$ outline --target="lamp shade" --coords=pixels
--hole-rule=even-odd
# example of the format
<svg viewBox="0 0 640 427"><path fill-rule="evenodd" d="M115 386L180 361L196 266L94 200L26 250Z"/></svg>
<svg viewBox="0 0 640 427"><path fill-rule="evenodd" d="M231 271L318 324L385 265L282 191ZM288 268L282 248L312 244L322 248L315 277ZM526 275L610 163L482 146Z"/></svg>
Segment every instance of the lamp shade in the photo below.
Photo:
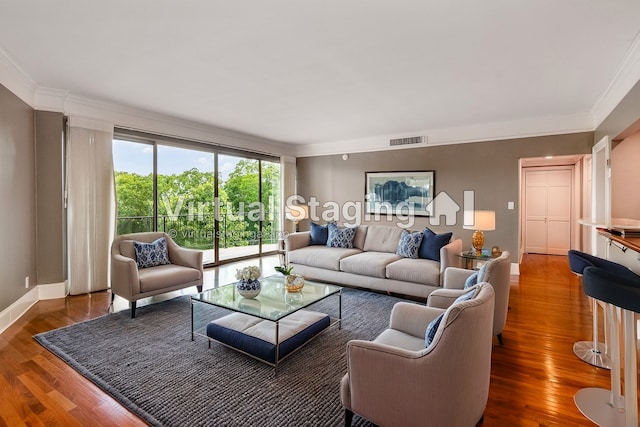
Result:
<svg viewBox="0 0 640 427"><path fill-rule="evenodd" d="M304 205L291 205L285 207L285 216L287 219L296 223L303 220L308 218L309 214L308 206Z"/></svg>
<svg viewBox="0 0 640 427"><path fill-rule="evenodd" d="M495 211L479 210L474 211L465 211L465 223L463 226L464 229L476 230L481 231L490 231L495 230Z"/></svg>

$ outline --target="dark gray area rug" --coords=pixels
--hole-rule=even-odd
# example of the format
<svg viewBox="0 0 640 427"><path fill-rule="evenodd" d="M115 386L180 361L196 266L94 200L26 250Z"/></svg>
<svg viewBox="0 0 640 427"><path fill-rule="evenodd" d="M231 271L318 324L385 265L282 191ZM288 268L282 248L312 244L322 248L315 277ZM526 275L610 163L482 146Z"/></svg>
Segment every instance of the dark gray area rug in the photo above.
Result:
<svg viewBox="0 0 640 427"><path fill-rule="evenodd" d="M151 425L161 426L339 426L344 424L344 413L340 400L340 380L346 371L346 343L352 339L373 339L388 326L391 308L400 299L379 294L344 288L343 293L343 329L332 326L280 364L276 376L272 367L214 342L209 349L206 337L198 336L191 342L191 321L189 297L184 296L139 308L134 320L128 310L33 336L38 342L93 382ZM199 325L229 312L208 305L206 310L196 310ZM337 315L337 297L331 297L309 308L333 315ZM353 426L370 426L369 422L355 416Z"/></svg>

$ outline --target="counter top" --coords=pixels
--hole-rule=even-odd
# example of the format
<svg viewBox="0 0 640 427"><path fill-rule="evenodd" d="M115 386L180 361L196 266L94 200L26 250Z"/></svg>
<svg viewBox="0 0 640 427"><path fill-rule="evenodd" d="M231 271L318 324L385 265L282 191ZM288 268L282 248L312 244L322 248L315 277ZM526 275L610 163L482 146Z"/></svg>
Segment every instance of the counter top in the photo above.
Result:
<svg viewBox="0 0 640 427"><path fill-rule="evenodd" d="M624 246L637 252L640 252L640 237L625 237L611 232L610 230L602 228L597 228L598 233L611 240L619 243Z"/></svg>

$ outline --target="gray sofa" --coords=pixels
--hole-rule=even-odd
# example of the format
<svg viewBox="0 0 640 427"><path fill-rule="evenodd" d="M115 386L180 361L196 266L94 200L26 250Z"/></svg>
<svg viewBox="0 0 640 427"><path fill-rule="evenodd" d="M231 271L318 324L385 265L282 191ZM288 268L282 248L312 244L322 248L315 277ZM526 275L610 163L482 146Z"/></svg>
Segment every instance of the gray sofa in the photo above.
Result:
<svg viewBox="0 0 640 427"><path fill-rule="evenodd" d="M434 290L441 288L444 270L448 267L461 267L462 240L458 239L453 240L440 249L440 262L431 259L417 258L404 258L396 254L402 231L399 227L376 225L359 225L356 230L352 248L339 248L311 244L311 232L290 233L285 239L286 261L295 268L293 272L302 275L308 279L395 293L422 298L426 298Z"/></svg>

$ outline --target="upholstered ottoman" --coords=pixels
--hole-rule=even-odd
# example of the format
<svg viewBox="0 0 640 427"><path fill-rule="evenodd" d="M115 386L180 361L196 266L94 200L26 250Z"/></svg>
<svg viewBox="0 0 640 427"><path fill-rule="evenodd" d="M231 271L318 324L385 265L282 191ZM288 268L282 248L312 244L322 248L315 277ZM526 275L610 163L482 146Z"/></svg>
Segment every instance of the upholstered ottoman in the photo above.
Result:
<svg viewBox="0 0 640 427"><path fill-rule="evenodd" d="M210 322L206 328L206 335L210 338L232 348L275 366L284 358L302 346L330 325L330 318L327 314L305 310L300 310L282 319L277 323L241 313L233 313ZM278 330L278 335L276 339L276 326Z"/></svg>

